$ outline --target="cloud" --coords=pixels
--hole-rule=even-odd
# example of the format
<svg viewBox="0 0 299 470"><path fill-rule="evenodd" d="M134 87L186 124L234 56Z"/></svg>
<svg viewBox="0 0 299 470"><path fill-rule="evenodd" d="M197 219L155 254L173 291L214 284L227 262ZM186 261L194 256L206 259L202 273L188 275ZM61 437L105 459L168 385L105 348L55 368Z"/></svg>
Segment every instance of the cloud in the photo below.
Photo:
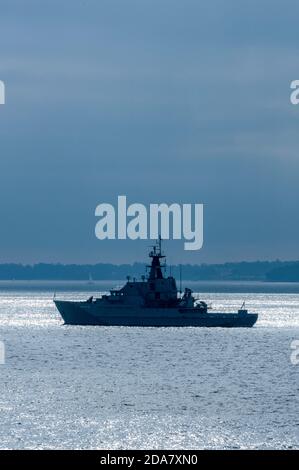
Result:
<svg viewBox="0 0 299 470"><path fill-rule="evenodd" d="M0 111L0 214L5 223L0 240L6 260L56 260L91 261L98 255L99 242L91 238L94 231L93 209L101 202L109 202L119 194L128 194L132 202L184 202L204 202L207 231L204 250L198 254L197 261L288 257L296 257L299 223L295 216L298 186L294 175L298 173L297 142L298 109L289 103L289 83L297 77L297 3L289 0L281 7L281 2L265 1L242 2L153 0L133 1L58 0L32 1L3 0L1 4L0 29L1 78L7 85L7 104ZM111 242L104 251L107 261L133 261L135 249L130 243L128 250L119 249ZM173 250L179 262L187 254ZM291 234L279 228L291 226Z"/></svg>

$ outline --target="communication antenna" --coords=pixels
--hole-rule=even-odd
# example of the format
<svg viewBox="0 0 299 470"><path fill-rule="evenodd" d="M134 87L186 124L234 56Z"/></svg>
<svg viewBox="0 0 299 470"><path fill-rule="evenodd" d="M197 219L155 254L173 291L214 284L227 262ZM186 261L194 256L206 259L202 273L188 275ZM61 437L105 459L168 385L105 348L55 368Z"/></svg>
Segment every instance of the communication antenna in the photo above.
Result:
<svg viewBox="0 0 299 470"><path fill-rule="evenodd" d="M182 294L182 266L180 263L179 268L179 276L180 290L180 294Z"/></svg>

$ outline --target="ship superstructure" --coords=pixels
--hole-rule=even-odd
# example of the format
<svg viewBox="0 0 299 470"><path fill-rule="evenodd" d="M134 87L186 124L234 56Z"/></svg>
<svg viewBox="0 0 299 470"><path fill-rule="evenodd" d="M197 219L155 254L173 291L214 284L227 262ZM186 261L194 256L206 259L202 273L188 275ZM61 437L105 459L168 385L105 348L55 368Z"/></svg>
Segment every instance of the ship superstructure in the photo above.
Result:
<svg viewBox="0 0 299 470"><path fill-rule="evenodd" d="M149 272L138 281L134 277L132 280L128 277L124 286L118 289L112 289L110 293L97 298L92 297L82 302L74 301L54 300L55 304L66 324L126 326L190 326L223 327L252 327L257 320L258 314L250 313L243 307L235 313L225 313L209 312L207 304L203 301L196 300L192 294L191 289L185 288L183 296L178 291L175 278L171 276L166 277L163 273L166 267L164 262L165 257L161 249L161 237L153 247L149 254L152 262L147 267Z"/></svg>

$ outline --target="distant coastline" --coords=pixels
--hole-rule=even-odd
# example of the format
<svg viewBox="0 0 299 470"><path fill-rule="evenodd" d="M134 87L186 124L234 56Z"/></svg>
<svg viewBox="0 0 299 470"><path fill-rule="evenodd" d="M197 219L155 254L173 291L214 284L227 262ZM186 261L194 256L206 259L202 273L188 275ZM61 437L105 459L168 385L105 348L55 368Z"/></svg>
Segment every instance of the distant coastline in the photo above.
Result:
<svg viewBox="0 0 299 470"><path fill-rule="evenodd" d="M141 263L127 264L118 265L102 263L81 265L73 264L55 264L41 263L30 265L8 263L4 264L0 264L0 280L25 280L57 280L90 281L115 280L124 279L128 276L133 277L140 278L145 271L145 264ZM237 262L233 263L192 265L188 264L182 265L182 271L184 280L197 281L256 281L279 282L299 282L299 261L276 261ZM179 266L172 266L167 268L167 275L171 274L179 280Z"/></svg>

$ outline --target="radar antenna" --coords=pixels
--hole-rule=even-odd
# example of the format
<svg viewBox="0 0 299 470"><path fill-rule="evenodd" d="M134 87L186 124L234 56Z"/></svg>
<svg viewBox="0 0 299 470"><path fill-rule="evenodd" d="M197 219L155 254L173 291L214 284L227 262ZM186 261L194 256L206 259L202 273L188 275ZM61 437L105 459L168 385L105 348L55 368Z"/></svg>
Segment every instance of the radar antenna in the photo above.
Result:
<svg viewBox="0 0 299 470"><path fill-rule="evenodd" d="M166 257L162 254L161 245L162 238L161 238L160 234L159 237L149 254L149 257L152 258L152 262L150 266L147 266L147 268L150 268L150 272L149 277L150 280L157 279L163 279L162 270L166 268L166 264L165 263L161 265L160 260L161 259Z"/></svg>

